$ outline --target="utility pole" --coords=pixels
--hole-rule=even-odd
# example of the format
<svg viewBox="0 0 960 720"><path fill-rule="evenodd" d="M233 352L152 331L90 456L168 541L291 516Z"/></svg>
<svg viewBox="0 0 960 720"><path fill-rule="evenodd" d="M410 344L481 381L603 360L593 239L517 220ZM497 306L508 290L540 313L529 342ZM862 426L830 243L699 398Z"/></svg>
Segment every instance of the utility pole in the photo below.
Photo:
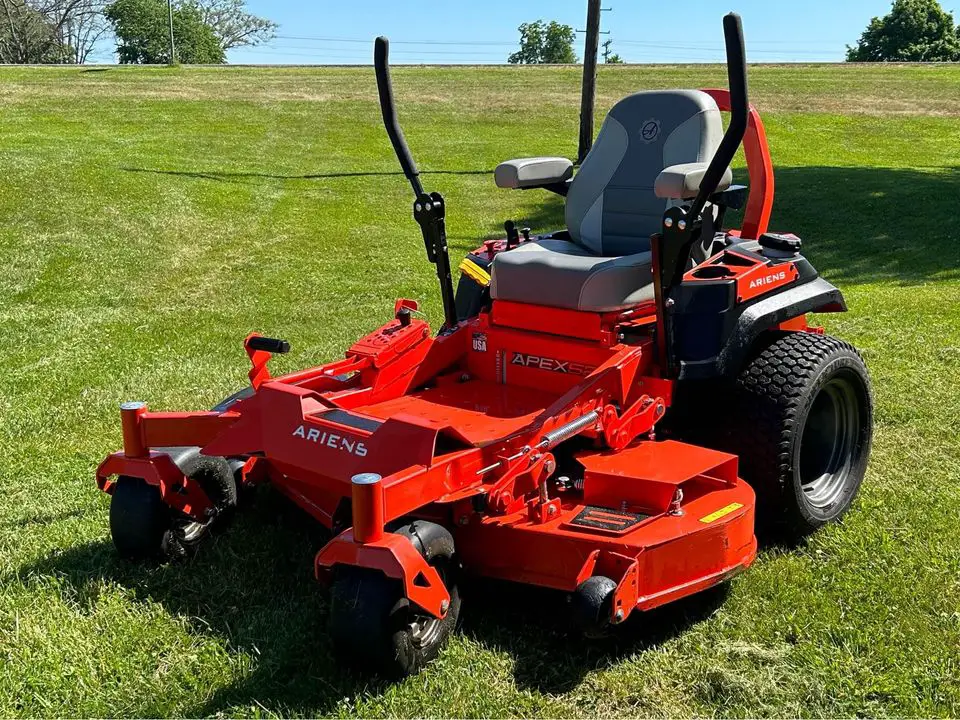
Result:
<svg viewBox="0 0 960 720"><path fill-rule="evenodd" d="M173 11L172 4L172 0L167 0L168 8L169 32L170 55L169 62L170 66L176 64L176 53L174 37Z"/></svg>
<svg viewBox="0 0 960 720"><path fill-rule="evenodd" d="M602 10L609 10L609 8L601 8L601 0L588 0L586 30L577 32L585 32L584 66L581 101L580 124L577 163L582 162L592 146L594 131L594 115L596 72L599 38L599 34L610 34L600 32L600 14Z"/></svg>
<svg viewBox="0 0 960 720"><path fill-rule="evenodd" d="M602 54L604 63L607 63L611 54L611 50L610 48L612 44L612 39L606 39L602 44L603 49Z"/></svg>

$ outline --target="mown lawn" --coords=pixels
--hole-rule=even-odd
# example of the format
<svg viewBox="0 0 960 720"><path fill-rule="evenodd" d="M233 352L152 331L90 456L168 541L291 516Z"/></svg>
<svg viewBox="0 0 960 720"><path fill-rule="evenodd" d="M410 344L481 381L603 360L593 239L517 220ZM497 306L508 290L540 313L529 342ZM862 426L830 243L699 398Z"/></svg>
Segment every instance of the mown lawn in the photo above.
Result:
<svg viewBox="0 0 960 720"><path fill-rule="evenodd" d="M612 646L589 646L569 638L560 597L506 587L481 587L466 601L464 630L427 672L394 686L363 680L340 668L330 654L324 596L310 575L316 536L300 516L268 493L194 561L177 567L141 568L116 559L107 532L108 500L93 485L93 468L119 441L118 402L145 399L156 409L206 408L244 383L247 366L240 342L252 330L289 339L295 350L276 364L289 369L339 357L352 339L388 319L396 296L421 297L434 320L439 315L432 275L409 211L410 198L381 127L370 69L0 69L0 501L0 716L320 715L787 716L960 715L960 67L794 67L752 68L753 99L765 116L778 174L774 226L799 233L814 264L845 291L851 312L821 322L862 349L876 383L877 423L873 460L859 502L847 519L796 548L764 548L755 567L721 595L642 617ZM448 197L450 242L458 256L513 218L540 229L560 224L562 206L551 196L495 190L489 170L508 156L575 153L579 77L574 69L492 68L399 68L393 73L405 131L429 186ZM722 85L722 67L603 67L599 80L600 112L634 88Z"/></svg>

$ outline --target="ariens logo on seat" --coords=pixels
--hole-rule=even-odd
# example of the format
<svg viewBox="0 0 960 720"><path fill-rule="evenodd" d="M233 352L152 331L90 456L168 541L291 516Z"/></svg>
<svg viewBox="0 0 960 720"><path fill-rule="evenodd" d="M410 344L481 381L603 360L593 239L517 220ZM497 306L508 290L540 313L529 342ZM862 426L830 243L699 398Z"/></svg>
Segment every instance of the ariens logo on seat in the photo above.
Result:
<svg viewBox="0 0 960 720"><path fill-rule="evenodd" d="M346 436L313 428L307 429L302 423L293 431L292 435L317 444L352 454L358 457L366 457L368 450L363 442Z"/></svg>
<svg viewBox="0 0 960 720"><path fill-rule="evenodd" d="M659 137L661 130L661 121L652 118L647 120L641 125L640 132L640 137L644 143L652 143Z"/></svg>

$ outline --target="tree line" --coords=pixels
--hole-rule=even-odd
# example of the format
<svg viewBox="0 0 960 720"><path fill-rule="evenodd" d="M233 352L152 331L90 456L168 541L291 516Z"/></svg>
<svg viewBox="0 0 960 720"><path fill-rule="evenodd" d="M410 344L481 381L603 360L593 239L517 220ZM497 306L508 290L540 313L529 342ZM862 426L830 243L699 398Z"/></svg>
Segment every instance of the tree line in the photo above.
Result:
<svg viewBox="0 0 960 720"><path fill-rule="evenodd" d="M853 62L943 62L960 61L960 26L956 25L952 14L944 10L937 0L895 0L889 13L883 17L873 17L855 46L847 47L847 60Z"/></svg>
<svg viewBox="0 0 960 720"><path fill-rule="evenodd" d="M530 23L522 23L518 28L520 35L520 48L507 58L509 64L571 64L579 62L573 47L576 36L573 26L551 21L547 23L541 19ZM611 52L612 39L603 43L605 63L615 64L623 62L619 55Z"/></svg>
<svg viewBox="0 0 960 720"><path fill-rule="evenodd" d="M116 52L121 63L149 63L166 64L176 60L185 63L224 63L228 49L259 44L274 38L277 24L248 12L244 0L173 0L173 27L177 58L170 58L168 6L166 0L0 0L0 63L37 64L55 63L64 64L86 62L98 44L111 34L116 38Z"/></svg>
<svg viewBox="0 0 960 720"><path fill-rule="evenodd" d="M960 26L956 25L952 14L941 7L939 0L894 0L889 13L882 17L873 17L855 46L847 46L846 60L852 62L943 62L960 61ZM518 29L520 35L519 49L507 57L510 64L566 64L579 62L573 47L576 36L573 27L555 22L538 21L521 24ZM611 40L607 40L604 45L604 63L623 63L621 58L610 50Z"/></svg>
<svg viewBox="0 0 960 720"><path fill-rule="evenodd" d="M265 43L275 36L277 24L247 11L246 0L173 0L172 19L177 58L170 57L168 0L0 0L0 63L35 64L58 63L84 63L105 37L112 34L116 39L116 52L120 63L224 63L228 49ZM960 28L938 0L894 0L889 14L872 19L856 44L847 48L846 60L856 62L960 61ZM519 48L506 59L513 64L574 63L579 62L573 47L576 37L573 27L553 21L539 20L519 25ZM622 59L610 50L611 39L604 42L604 62L621 63Z"/></svg>

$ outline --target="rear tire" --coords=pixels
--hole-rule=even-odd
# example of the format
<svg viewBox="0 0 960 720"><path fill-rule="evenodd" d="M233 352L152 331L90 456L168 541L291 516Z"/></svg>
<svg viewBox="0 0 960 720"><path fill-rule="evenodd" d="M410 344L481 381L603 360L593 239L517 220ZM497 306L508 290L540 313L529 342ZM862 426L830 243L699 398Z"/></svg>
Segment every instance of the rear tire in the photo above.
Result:
<svg viewBox="0 0 960 720"><path fill-rule="evenodd" d="M111 498L110 521L111 534L118 553L128 559L169 561L183 559L194 553L211 531L227 524L237 504L237 485L226 459L201 455L198 448L170 448L170 454L183 474L198 482L213 503L217 514L201 523L169 507L162 499L159 487L148 484L144 479L123 476L118 479Z"/></svg>
<svg viewBox="0 0 960 720"><path fill-rule="evenodd" d="M400 581L386 576L377 570L340 565L336 568L330 596L330 632L336 651L358 669L380 673L392 677L403 677L416 674L437 656L457 626L461 602L457 581L457 568L452 537L446 529L433 523L416 521L394 531L408 538L430 565L437 569L450 595L450 605L443 619L434 618L413 605L404 597Z"/></svg>
<svg viewBox="0 0 960 720"><path fill-rule="evenodd" d="M734 387L733 408L734 414L726 446L740 457L740 474L757 492L759 526L785 530L792 538L800 538L841 517L849 509L862 482L868 462L873 430L873 399L867 368L855 347L836 338L803 332L772 335L742 370Z"/></svg>

